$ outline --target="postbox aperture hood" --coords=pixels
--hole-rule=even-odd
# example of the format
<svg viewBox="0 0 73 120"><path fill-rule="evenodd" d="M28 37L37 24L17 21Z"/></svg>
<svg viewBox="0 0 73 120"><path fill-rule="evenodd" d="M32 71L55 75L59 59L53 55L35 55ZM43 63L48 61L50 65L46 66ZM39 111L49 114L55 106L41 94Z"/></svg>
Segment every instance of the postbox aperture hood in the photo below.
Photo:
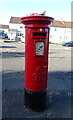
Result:
<svg viewBox="0 0 73 120"><path fill-rule="evenodd" d="M47 25L52 24L50 23L54 21L54 18L46 16L40 15L31 15L33 16L29 16L23 17L21 19L21 23L26 24L38 23L38 24L42 23L40 24L49 24Z"/></svg>

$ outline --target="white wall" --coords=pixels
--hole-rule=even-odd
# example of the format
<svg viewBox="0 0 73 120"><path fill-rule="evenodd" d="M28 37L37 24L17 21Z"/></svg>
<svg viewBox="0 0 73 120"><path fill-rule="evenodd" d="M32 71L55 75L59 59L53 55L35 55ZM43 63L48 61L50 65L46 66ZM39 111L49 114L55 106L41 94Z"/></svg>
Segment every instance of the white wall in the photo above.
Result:
<svg viewBox="0 0 73 120"><path fill-rule="evenodd" d="M16 29L22 32L24 31L24 25L22 24L14 24L10 23L9 26L10 29ZM22 28L21 29L21 27L22 27Z"/></svg>
<svg viewBox="0 0 73 120"><path fill-rule="evenodd" d="M71 29L70 28L66 28L54 27L50 27L50 34L49 41L53 43L61 43L71 41ZM22 24L11 24L10 22L9 27L11 29L16 29L20 31L24 34L24 39L25 37L25 28L23 27L26 27Z"/></svg>
<svg viewBox="0 0 73 120"><path fill-rule="evenodd" d="M63 28L55 27L51 27L50 30L50 36L49 41L53 43L61 43L71 41L71 29L69 28Z"/></svg>
<svg viewBox="0 0 73 120"><path fill-rule="evenodd" d="M26 27L22 24L14 24L10 23L9 26L10 29L17 29L18 31L22 31L20 32L24 34L24 38L22 37L21 36L21 40L25 42L25 28L23 27Z"/></svg>

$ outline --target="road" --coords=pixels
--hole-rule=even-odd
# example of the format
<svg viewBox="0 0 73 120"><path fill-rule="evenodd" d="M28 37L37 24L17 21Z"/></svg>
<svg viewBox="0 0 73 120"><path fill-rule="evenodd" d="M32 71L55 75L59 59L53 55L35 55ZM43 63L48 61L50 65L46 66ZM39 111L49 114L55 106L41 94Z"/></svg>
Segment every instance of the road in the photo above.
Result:
<svg viewBox="0 0 73 120"><path fill-rule="evenodd" d="M71 90L72 92L71 85L71 81L72 77L73 77L71 73L72 67L71 68L72 63L71 60L73 51L69 48L64 47L60 45L56 45L50 44L49 49L48 61L49 65L48 70L48 77L47 96L47 107L45 111L41 112L35 112L30 109L27 109L24 105L24 83L25 65L25 44L23 43L18 43L14 42L16 43L4 43L0 44L1 47L0 46L0 52L2 52L2 83L3 97L2 102L3 102L2 106L3 110L2 115L3 118L70 118L71 116ZM1 49L1 48L2 47L4 48Z"/></svg>

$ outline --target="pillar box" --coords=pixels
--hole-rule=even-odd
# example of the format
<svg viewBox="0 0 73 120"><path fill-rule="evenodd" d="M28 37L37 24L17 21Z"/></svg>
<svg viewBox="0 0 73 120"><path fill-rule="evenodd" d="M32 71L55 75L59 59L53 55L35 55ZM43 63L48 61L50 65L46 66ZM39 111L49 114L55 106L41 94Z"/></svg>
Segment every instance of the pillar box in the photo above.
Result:
<svg viewBox="0 0 73 120"><path fill-rule="evenodd" d="M34 15L30 16L22 17L21 20L22 23L25 24L25 79L24 84L25 96L24 103L26 106L31 108L35 110L43 110L45 107L46 90L47 86L48 68L48 57L49 41L49 31L50 29L48 25L50 25L53 20L55 20L51 17L40 15Z"/></svg>

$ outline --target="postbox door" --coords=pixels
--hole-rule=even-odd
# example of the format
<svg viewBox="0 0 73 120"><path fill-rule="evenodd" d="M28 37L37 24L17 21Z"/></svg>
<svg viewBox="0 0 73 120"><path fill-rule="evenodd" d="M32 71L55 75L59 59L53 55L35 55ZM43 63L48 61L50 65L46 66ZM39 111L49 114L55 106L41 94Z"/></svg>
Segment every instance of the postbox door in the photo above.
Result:
<svg viewBox="0 0 73 120"><path fill-rule="evenodd" d="M47 81L48 69L48 47L49 43L48 34L48 28L46 32L45 29L42 29L41 32L39 28L37 29L30 29L29 32L30 30L30 35L29 35L31 39L28 39L28 41L26 41L26 76L27 82L26 80L25 88L30 90L33 91L40 91L46 89L47 85Z"/></svg>

